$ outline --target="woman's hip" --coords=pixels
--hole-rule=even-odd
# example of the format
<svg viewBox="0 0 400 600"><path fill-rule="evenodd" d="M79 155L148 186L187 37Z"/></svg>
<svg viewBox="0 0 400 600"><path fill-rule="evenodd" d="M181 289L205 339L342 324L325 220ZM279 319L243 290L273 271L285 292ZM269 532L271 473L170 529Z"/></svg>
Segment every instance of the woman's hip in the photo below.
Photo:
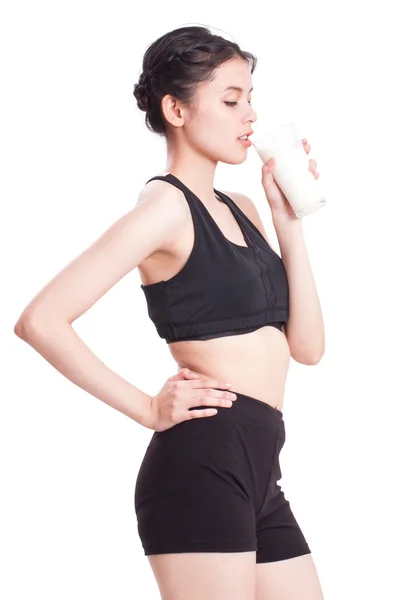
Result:
<svg viewBox="0 0 400 600"><path fill-rule="evenodd" d="M218 413L212 416L185 420L170 428L161 432L154 432L146 451L138 473L135 489L135 507L136 513L145 508L176 499L181 495L190 495L192 499L207 493L217 502L233 496L239 496L253 505L255 511L263 500L270 484L270 478L279 472L279 454L285 440L285 427L282 412L260 400L234 391L238 395L231 407L217 407ZM205 407L200 406L188 410L200 409Z"/></svg>

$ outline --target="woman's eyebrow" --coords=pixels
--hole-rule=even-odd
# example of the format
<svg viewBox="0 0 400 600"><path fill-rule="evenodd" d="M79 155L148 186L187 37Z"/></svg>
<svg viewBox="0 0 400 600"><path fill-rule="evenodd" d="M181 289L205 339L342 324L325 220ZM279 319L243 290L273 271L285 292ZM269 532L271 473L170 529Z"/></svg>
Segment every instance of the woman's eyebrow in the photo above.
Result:
<svg viewBox="0 0 400 600"><path fill-rule="evenodd" d="M228 90L233 90L241 92L245 91L243 89L243 88L235 86L229 86L223 90L224 92ZM253 87L248 91L250 92L254 89Z"/></svg>

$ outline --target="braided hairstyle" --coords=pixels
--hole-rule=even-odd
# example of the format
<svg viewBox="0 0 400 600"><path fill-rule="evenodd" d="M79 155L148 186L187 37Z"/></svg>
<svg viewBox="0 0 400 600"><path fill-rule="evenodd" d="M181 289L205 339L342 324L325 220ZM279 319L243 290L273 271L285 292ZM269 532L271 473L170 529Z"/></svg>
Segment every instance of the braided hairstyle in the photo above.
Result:
<svg viewBox="0 0 400 600"><path fill-rule="evenodd" d="M142 71L138 82L134 86L133 94L136 99L138 108L146 113L145 124L149 130L166 138L166 120L163 114L161 103L162 98L168 93L184 104L194 109L197 89L201 83L213 81L215 69L223 63L234 58L240 58L248 62L253 73L257 63L257 59L253 54L241 50L237 44L211 32L208 28L201 26L186 26L168 32L156 40L147 48L143 58Z"/></svg>

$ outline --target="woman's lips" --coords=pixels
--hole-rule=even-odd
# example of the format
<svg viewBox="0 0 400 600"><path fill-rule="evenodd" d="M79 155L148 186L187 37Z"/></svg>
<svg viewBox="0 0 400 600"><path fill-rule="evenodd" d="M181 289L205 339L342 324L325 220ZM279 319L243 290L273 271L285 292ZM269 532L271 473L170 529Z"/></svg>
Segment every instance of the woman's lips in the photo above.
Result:
<svg viewBox="0 0 400 600"><path fill-rule="evenodd" d="M247 139L239 139L239 142L243 143L241 144L248 148L252 146L252 144L251 140Z"/></svg>

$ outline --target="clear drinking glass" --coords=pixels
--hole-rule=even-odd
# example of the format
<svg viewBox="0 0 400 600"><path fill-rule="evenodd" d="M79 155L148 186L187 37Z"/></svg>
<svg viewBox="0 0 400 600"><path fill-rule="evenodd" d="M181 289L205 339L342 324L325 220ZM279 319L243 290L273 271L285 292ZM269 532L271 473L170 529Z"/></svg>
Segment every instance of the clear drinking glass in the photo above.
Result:
<svg viewBox="0 0 400 600"><path fill-rule="evenodd" d="M274 173L274 177L298 218L302 217L313 212L326 204L326 199L321 188L320 183L309 169L309 159L302 142L293 123L286 123L259 132L253 141L253 145L263 163L267 162L273 155L276 165Z"/></svg>

